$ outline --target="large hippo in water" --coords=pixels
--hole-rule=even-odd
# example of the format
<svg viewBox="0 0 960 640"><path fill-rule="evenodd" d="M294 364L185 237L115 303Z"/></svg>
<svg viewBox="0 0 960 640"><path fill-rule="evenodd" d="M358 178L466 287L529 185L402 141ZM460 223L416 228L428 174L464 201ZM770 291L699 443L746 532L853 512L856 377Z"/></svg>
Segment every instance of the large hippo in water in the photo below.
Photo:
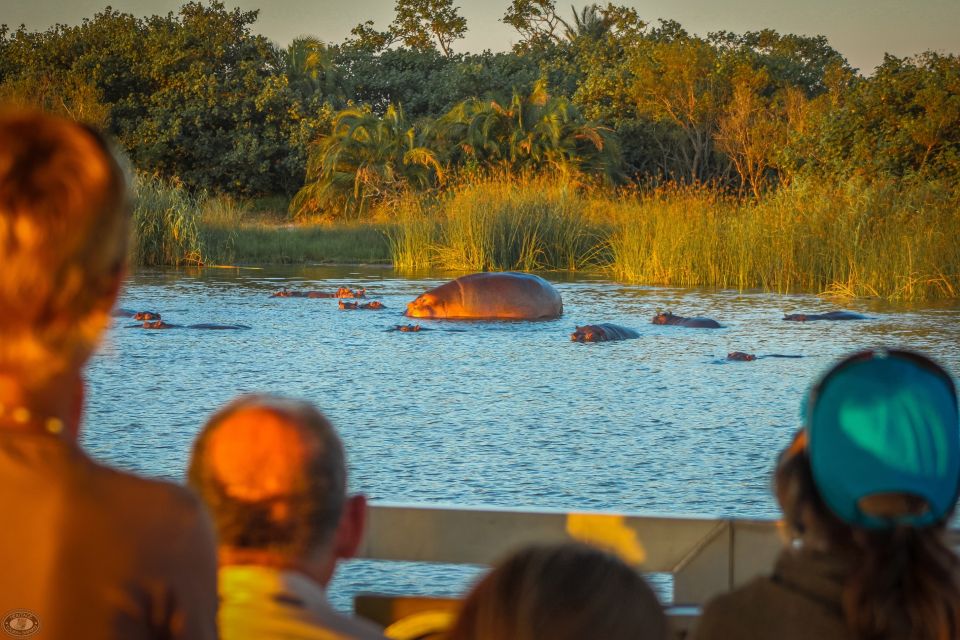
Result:
<svg viewBox="0 0 960 640"><path fill-rule="evenodd" d="M426 292L407 305L406 316L416 318L485 319L519 319L528 320L558 318L562 313L562 301L559 292L547 281L535 275L510 272L480 273L461 277Z"/></svg>
<svg viewBox="0 0 960 640"><path fill-rule="evenodd" d="M675 315L670 312L659 312L652 320L652 324L661 325L672 325L696 328L721 328L721 325L713 319L701 317L695 317L689 318Z"/></svg>
<svg viewBox="0 0 960 640"><path fill-rule="evenodd" d="M571 341L580 342L598 342L631 339L639 338L639 333L635 330L617 325L606 323L591 325L577 326L571 336Z"/></svg>
<svg viewBox="0 0 960 640"><path fill-rule="evenodd" d="M827 320L831 321L846 320L857 320L866 319L866 316L854 312L844 311L835 311L822 314L805 314L801 313L785 315L783 320L788 321L806 322L810 321Z"/></svg>

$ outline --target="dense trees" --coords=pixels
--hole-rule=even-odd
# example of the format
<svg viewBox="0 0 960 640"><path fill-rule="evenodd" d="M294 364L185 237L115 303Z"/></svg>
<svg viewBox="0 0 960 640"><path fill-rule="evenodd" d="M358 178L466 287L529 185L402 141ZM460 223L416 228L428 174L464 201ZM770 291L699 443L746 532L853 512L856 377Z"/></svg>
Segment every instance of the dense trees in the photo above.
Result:
<svg viewBox="0 0 960 640"><path fill-rule="evenodd" d="M191 188L245 195L300 192L295 204L302 210L336 215L365 210L370 201L406 189L434 188L451 173L494 166L526 171L550 167L617 180L707 182L753 198L800 175L956 181L960 172L960 61L957 56L928 53L912 58L889 57L868 78L856 73L825 39L774 32L690 34L675 22L648 23L634 9L610 4L559 10L554 0L503 0L503 21L516 29L520 39L512 52L464 54L453 49L468 27L452 0L396 0L394 20L381 31L370 21L357 26L341 44L300 37L284 49L252 32L258 15L213 2L187 2L177 13L140 18L108 8L77 26L59 25L41 33L0 28L0 100L36 105L108 128L128 151L138 169L180 181Z"/></svg>

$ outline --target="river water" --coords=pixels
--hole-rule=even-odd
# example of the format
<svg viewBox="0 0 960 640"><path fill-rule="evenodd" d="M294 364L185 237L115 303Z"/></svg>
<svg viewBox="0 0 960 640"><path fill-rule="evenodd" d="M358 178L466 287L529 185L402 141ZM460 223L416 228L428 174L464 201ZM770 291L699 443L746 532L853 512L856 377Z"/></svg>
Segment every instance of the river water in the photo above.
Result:
<svg viewBox="0 0 960 640"><path fill-rule="evenodd" d="M119 307L159 311L174 324L237 323L253 327L247 331L142 330L119 318L91 364L83 444L99 460L146 475L182 481L194 435L212 411L239 393L263 391L310 399L329 416L342 435L349 457L350 487L376 501L529 507L708 516L775 517L778 513L768 487L773 460L797 427L801 397L815 377L841 355L866 346L904 346L930 353L956 375L960 368L960 302L911 308L871 300L841 303L806 295L628 286L592 277L545 274L563 295L564 317L540 322L418 322L433 330L416 333L386 332L389 327L409 321L400 315L413 297L456 274L405 277L385 268L293 267L289 268L137 272L128 279ZM331 590L334 603L345 609L355 591L445 595L458 592L478 570L356 560L341 570ZM380 311L340 311L335 299L269 298L279 287L333 291L339 286L364 287L387 307ZM576 324L612 322L639 330L640 339L607 344L574 344L568 337ZM717 319L725 328L710 330L651 325L650 319L658 310ZM784 313L839 310L856 310L871 317L866 321L794 323L781 321ZM725 363L725 354L736 350L759 354L790 354L804 357Z"/></svg>

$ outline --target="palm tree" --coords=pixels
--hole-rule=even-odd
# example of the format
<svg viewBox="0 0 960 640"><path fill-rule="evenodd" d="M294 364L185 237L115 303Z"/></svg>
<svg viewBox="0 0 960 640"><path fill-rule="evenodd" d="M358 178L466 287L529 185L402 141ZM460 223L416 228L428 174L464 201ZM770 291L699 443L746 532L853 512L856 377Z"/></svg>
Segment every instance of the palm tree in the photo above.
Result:
<svg viewBox="0 0 960 640"><path fill-rule="evenodd" d="M308 98L319 93L328 98L346 99L343 84L343 79L335 59L335 50L315 37L305 36L295 38L286 50L284 58L284 69L290 86L301 95Z"/></svg>
<svg viewBox="0 0 960 640"><path fill-rule="evenodd" d="M359 216L374 202L391 198L408 188L425 189L444 179L444 171L434 152L421 143L422 136L415 127L408 124L401 108L390 105L382 118L365 109L353 107L338 112L333 121L331 132L312 143L308 158L306 183L291 202L291 208L297 215L322 214L333 217L353 213Z"/></svg>
<svg viewBox="0 0 960 640"><path fill-rule="evenodd" d="M513 170L546 168L582 170L603 175L612 180L619 178L621 159L619 145L612 131L595 123L585 121L577 108L567 99L550 97L544 80L536 82L529 94L523 95L515 91L509 104L505 106L495 101L467 100L458 104L439 120L433 133L437 148L447 148L447 161L453 165L472 163L483 165L501 165Z"/></svg>

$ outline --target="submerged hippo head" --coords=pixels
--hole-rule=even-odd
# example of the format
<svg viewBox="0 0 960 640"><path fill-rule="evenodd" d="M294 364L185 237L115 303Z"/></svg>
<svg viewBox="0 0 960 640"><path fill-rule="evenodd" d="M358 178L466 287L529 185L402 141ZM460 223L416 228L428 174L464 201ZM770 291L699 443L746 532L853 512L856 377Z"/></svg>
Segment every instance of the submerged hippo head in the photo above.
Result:
<svg viewBox="0 0 960 640"><path fill-rule="evenodd" d="M727 360L732 361L753 361L757 359L756 355L743 352L736 351L728 354L727 356Z"/></svg>
<svg viewBox="0 0 960 640"><path fill-rule="evenodd" d="M577 326L571 336L571 341L579 342L583 343L600 341L604 339L604 335L593 326L588 325L586 326Z"/></svg>
<svg viewBox="0 0 960 640"><path fill-rule="evenodd" d="M406 325L396 325L395 330L403 332L417 332L421 331L421 325L417 324L412 325L408 324Z"/></svg>
<svg viewBox="0 0 960 640"><path fill-rule="evenodd" d="M663 325L672 324L678 317L670 312L659 312L652 318L652 323L656 325Z"/></svg>
<svg viewBox="0 0 960 640"><path fill-rule="evenodd" d="M158 319L153 321L144 321L142 328L147 329L167 329L172 328L173 325L171 325L163 321Z"/></svg>
<svg viewBox="0 0 960 640"><path fill-rule="evenodd" d="M143 321L152 321L161 319L160 313L147 311L141 311L134 314L133 317L134 320Z"/></svg>
<svg viewBox="0 0 960 640"><path fill-rule="evenodd" d="M380 310L385 308L381 301L372 301L371 302L362 304L360 306L361 309Z"/></svg>
<svg viewBox="0 0 960 640"><path fill-rule="evenodd" d="M354 310L358 308L358 302L346 302L342 299L338 301L338 305L339 309L344 310Z"/></svg>

